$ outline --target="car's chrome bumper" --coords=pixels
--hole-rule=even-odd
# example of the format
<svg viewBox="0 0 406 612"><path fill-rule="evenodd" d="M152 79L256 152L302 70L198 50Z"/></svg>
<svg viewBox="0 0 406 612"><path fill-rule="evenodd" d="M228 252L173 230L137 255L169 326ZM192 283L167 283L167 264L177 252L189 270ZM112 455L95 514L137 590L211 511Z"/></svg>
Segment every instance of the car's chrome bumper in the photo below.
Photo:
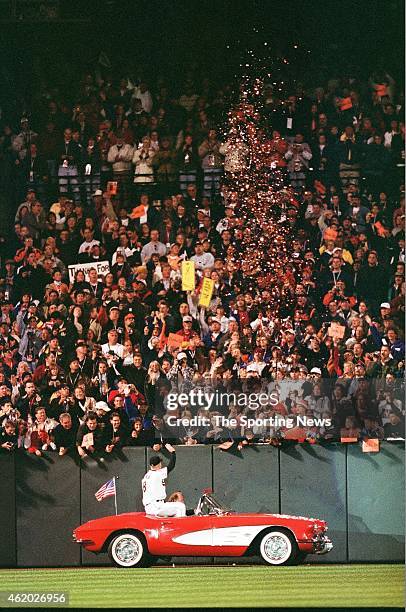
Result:
<svg viewBox="0 0 406 612"><path fill-rule="evenodd" d="M322 534L317 534L313 539L313 552L317 554L325 554L331 551L333 547L333 543L331 541L327 536Z"/></svg>

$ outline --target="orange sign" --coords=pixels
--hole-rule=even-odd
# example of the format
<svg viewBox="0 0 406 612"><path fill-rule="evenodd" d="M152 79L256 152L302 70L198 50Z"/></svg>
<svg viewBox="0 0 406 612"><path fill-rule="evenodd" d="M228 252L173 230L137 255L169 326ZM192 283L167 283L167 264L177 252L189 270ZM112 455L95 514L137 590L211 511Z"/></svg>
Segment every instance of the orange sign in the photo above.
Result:
<svg viewBox="0 0 406 612"><path fill-rule="evenodd" d="M379 452L380 448L379 441L379 439L364 439L362 443L362 452L366 453L373 452Z"/></svg>
<svg viewBox="0 0 406 612"><path fill-rule="evenodd" d="M348 110L352 108L352 102L351 97L345 97L347 98L342 98L340 104L340 110L343 111Z"/></svg>
<svg viewBox="0 0 406 612"><path fill-rule="evenodd" d="M181 347L183 342L184 342L184 338L182 335L173 333L169 333L168 338L167 344L168 348L177 348Z"/></svg>
<svg viewBox="0 0 406 612"><path fill-rule="evenodd" d="M337 239L338 233L337 231L331 228L327 228L324 232L323 236L324 240L330 240L334 241Z"/></svg>
<svg viewBox="0 0 406 612"><path fill-rule="evenodd" d="M145 209L144 205L140 205L134 208L129 216L133 219L141 218L145 213Z"/></svg>

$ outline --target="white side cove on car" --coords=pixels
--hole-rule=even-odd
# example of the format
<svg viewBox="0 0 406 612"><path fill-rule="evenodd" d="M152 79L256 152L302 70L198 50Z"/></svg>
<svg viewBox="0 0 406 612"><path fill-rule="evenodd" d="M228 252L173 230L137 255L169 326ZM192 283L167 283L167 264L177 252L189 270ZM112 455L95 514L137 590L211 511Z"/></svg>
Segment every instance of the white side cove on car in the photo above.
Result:
<svg viewBox="0 0 406 612"><path fill-rule="evenodd" d="M173 538L174 542L187 545L202 546L248 546L259 532L263 531L268 525L257 525L253 526L241 526L217 528L196 531Z"/></svg>

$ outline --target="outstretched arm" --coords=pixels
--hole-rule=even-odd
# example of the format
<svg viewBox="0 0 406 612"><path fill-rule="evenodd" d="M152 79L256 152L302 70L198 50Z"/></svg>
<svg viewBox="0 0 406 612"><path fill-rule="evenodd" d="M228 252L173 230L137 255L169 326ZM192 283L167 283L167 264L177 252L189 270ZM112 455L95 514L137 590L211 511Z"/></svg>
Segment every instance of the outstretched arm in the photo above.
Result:
<svg viewBox="0 0 406 612"><path fill-rule="evenodd" d="M165 447L171 454L170 460L168 465L167 468L168 473L169 473L174 469L176 462L176 454L175 450L173 446L167 443L166 445L165 443Z"/></svg>

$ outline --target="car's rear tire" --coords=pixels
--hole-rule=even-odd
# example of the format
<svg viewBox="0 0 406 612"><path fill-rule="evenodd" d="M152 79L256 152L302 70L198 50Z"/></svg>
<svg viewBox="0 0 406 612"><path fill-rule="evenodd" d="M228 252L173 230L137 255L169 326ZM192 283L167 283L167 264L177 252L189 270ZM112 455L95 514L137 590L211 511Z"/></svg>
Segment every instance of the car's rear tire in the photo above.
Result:
<svg viewBox="0 0 406 612"><path fill-rule="evenodd" d="M265 534L260 541L259 546L259 552L262 559L266 564L275 566L286 565L292 565L297 558L298 550L297 544L294 538L288 531L276 529L273 529Z"/></svg>
<svg viewBox="0 0 406 612"><path fill-rule="evenodd" d="M151 558L148 552L145 541L139 534L133 533L121 533L112 538L107 551L112 562L119 567L129 568L138 567L145 567L151 564Z"/></svg>

